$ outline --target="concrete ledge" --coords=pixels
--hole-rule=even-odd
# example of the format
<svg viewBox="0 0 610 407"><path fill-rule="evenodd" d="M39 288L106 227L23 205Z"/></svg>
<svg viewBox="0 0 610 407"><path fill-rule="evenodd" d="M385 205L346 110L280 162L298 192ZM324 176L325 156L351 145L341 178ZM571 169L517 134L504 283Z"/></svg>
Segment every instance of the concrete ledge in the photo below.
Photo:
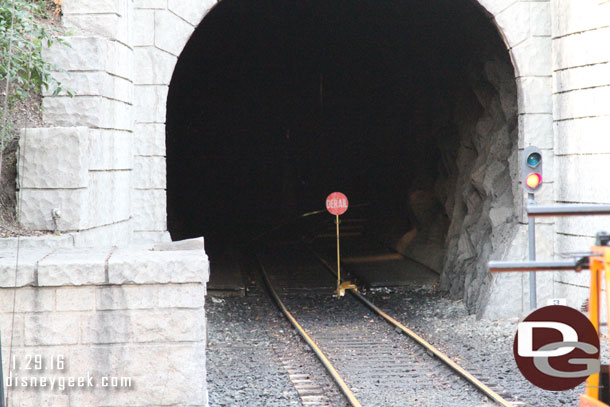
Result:
<svg viewBox="0 0 610 407"><path fill-rule="evenodd" d="M152 250L159 251L165 251L188 250L204 250L204 241L203 237L198 237L200 238L195 238L172 242L162 242L158 243L153 246Z"/></svg>
<svg viewBox="0 0 610 407"><path fill-rule="evenodd" d="M61 249L54 252L38 263L37 269L39 286L89 285L92 284L102 284L106 282L105 273L106 260L111 253L111 249L88 249L72 248L70 249Z"/></svg>
<svg viewBox="0 0 610 407"><path fill-rule="evenodd" d="M69 247L74 246L74 236L70 235L61 235L59 236L48 234L47 235L37 236L24 236L19 238L19 245L21 249L49 249ZM4 251L15 250L17 247L17 237L12 237L8 238L0 238L0 251L4 255Z"/></svg>
<svg viewBox="0 0 610 407"><path fill-rule="evenodd" d="M65 387L61 392L56 389L12 387L11 398L23 407L48 405L59 406L207 406L205 367L206 323L204 308L208 267L207 256L201 248L202 238L190 241L178 242L161 247L165 251L154 251L143 247L127 249L100 248L21 250L17 289L14 283L15 251L4 250L0 256L0 320L3 345L11 347L18 368L9 367L8 352L3 354L4 376L52 376L65 379L91 376L96 384L104 377L117 377L130 379L129 386L118 389L103 388L99 385L92 388ZM40 355L46 365L43 371L25 371L25 363L34 355ZM110 284L107 276L113 272L129 285ZM64 364L61 368L56 365L58 358Z"/></svg>
<svg viewBox="0 0 610 407"><path fill-rule="evenodd" d="M139 284L162 283L184 283L191 282L206 283L208 278L207 269L207 256L200 254L203 252L190 250L180 251L141 251L135 252L125 249L115 251L108 263L108 283L113 284Z"/></svg>
<svg viewBox="0 0 610 407"><path fill-rule="evenodd" d="M209 277L208 259L203 249L203 238L179 242L165 243L154 248L143 246L119 249L111 247L103 248L55 248L21 249L19 255L19 268L17 274L17 288L28 285L46 287L129 284L161 284L172 283L183 284L190 283L205 284ZM16 249L8 249L0 253L0 287L11 288L15 286Z"/></svg>
<svg viewBox="0 0 610 407"><path fill-rule="evenodd" d="M133 244L145 244L147 245L152 242L171 242L171 237L168 231L133 231Z"/></svg>
<svg viewBox="0 0 610 407"><path fill-rule="evenodd" d="M28 249L52 249L78 247L107 246L119 246L123 247L128 246L132 243L130 239L132 235L132 223L130 219L126 219L118 222L89 229L80 230L75 232L65 232L58 236L53 234L49 234L38 236L23 236L19 238L19 246L21 250ZM151 232L146 234L146 238L139 239L136 243L151 243L171 240L168 232ZM0 252L6 251L9 253L17 248L17 237L11 237L9 238L0 238ZM152 244L145 244L147 249Z"/></svg>
<svg viewBox="0 0 610 407"><path fill-rule="evenodd" d="M38 262L55 250L47 247L47 249L42 248L40 249L23 249L19 251L19 257L17 263L17 252L15 249L9 250L3 250L0 255L0 287L21 287L29 285L34 285L36 281L35 275L37 271Z"/></svg>

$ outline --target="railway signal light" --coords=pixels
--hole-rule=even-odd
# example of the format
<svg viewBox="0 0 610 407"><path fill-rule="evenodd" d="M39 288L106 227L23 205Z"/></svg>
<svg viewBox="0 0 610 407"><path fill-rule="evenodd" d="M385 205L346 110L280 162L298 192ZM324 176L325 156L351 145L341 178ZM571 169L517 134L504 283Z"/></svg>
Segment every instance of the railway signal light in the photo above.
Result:
<svg viewBox="0 0 610 407"><path fill-rule="evenodd" d="M538 191L542 185L542 154L540 149L531 145L524 150L521 169L522 173L522 184L524 189L529 193L533 193Z"/></svg>

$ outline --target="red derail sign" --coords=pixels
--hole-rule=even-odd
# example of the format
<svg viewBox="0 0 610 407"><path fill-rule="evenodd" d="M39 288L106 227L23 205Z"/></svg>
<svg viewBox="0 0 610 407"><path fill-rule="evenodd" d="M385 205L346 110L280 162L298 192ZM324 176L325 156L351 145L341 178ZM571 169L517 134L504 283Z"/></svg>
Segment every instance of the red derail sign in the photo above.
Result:
<svg viewBox="0 0 610 407"><path fill-rule="evenodd" d="M344 214L347 211L349 204L347 197L343 193L337 192L332 192L326 199L326 208L331 214L336 216Z"/></svg>

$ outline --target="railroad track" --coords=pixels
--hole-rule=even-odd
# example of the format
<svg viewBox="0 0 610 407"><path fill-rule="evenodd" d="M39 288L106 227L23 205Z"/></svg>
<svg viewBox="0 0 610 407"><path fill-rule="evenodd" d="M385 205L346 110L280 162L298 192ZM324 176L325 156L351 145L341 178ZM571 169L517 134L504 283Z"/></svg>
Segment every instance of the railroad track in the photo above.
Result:
<svg viewBox="0 0 610 407"><path fill-rule="evenodd" d="M332 297L335 282L329 272L334 269L322 257L302 246L295 245L276 249L268 247L257 255L264 279L276 303L308 345L316 354L351 406L407 406L411 405L459 407L470 406L517 406L502 397L499 391L493 390L415 333L379 309L361 294L353 292L340 299ZM308 289L314 281L316 289Z"/></svg>

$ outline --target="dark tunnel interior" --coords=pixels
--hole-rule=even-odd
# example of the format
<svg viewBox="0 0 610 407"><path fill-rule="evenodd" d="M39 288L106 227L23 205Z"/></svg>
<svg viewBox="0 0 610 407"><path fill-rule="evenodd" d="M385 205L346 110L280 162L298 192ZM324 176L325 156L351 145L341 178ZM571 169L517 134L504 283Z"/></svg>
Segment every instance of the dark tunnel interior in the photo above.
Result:
<svg viewBox="0 0 610 407"><path fill-rule="evenodd" d="M204 18L180 56L169 88L166 131L168 228L174 240L203 235L211 257L231 244L300 213L323 208L326 195L336 190L346 193L352 204L369 203L373 214L399 236L414 227L436 229L428 235L446 255L452 247L447 235L453 233L458 241L465 218L472 212L488 211L494 204L485 185L477 185L471 174L498 160L503 163L504 172L497 177L510 180L508 160L514 144L516 97L514 74L508 53L488 14L474 0L404 0L386 1L362 0L223 0ZM489 134L503 134L478 141L482 120L491 117ZM473 199L458 189L472 191Z"/></svg>

